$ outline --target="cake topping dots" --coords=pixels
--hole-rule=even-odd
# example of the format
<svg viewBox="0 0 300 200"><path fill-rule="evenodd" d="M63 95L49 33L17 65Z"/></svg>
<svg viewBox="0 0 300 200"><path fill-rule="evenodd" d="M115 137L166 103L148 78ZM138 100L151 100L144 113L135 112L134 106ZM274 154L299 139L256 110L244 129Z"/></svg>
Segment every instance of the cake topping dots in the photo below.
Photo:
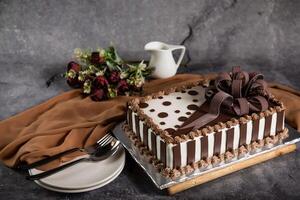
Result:
<svg viewBox="0 0 300 200"><path fill-rule="evenodd" d="M164 101L162 104L165 106L167 106L171 105L171 102L169 101Z"/></svg>
<svg viewBox="0 0 300 200"><path fill-rule="evenodd" d="M198 108L198 106L194 104L191 104L187 106L187 109L192 110L197 110Z"/></svg>
<svg viewBox="0 0 300 200"><path fill-rule="evenodd" d="M181 100L179 99L183 99L180 97L176 97L176 99Z"/></svg>
<svg viewBox="0 0 300 200"><path fill-rule="evenodd" d="M158 117L163 118L167 117L169 115L165 112L160 112L159 114L158 112Z"/></svg>
<svg viewBox="0 0 300 200"><path fill-rule="evenodd" d="M191 112L186 112L187 115L191 115Z"/></svg>
<svg viewBox="0 0 300 200"><path fill-rule="evenodd" d="M165 122L162 121L161 123L160 121L160 125L165 125Z"/></svg>
<svg viewBox="0 0 300 200"><path fill-rule="evenodd" d="M147 108L149 105L148 104L143 102L144 103L140 103L139 106L141 108Z"/></svg>
<svg viewBox="0 0 300 200"><path fill-rule="evenodd" d="M194 90L190 90L189 92L188 90L188 94L193 96L198 95L198 92Z"/></svg>
<svg viewBox="0 0 300 200"><path fill-rule="evenodd" d="M173 112L177 113L180 113L180 110L176 110Z"/></svg>
<svg viewBox="0 0 300 200"><path fill-rule="evenodd" d="M187 117L182 116L178 118L179 121L183 121L182 122L187 120Z"/></svg>
<svg viewBox="0 0 300 200"><path fill-rule="evenodd" d="M163 96L159 96L158 99L163 99Z"/></svg>
<svg viewBox="0 0 300 200"><path fill-rule="evenodd" d="M151 109L148 111L153 112L155 111L155 109Z"/></svg>
<svg viewBox="0 0 300 200"><path fill-rule="evenodd" d="M193 99L193 102L198 102L200 100L197 99Z"/></svg>

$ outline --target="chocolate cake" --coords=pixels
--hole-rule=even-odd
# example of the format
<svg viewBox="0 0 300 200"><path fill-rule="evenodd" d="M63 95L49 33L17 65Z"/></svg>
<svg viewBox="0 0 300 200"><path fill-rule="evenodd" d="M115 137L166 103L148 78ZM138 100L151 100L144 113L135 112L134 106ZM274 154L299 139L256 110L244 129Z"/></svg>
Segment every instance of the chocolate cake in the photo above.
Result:
<svg viewBox="0 0 300 200"><path fill-rule="evenodd" d="M287 131L284 125L284 107L282 103L274 98L267 90L267 87L262 75L257 73L249 73L242 71L236 66L231 73L222 73L214 80L203 80L178 88L174 88L144 97L134 99L128 103L127 120L123 128L135 145L139 148L140 152L149 158L149 162L151 162L161 171L164 176L175 177L191 172L198 168L204 168L211 164L215 165L220 164L256 151L264 147L270 147L288 136Z"/></svg>

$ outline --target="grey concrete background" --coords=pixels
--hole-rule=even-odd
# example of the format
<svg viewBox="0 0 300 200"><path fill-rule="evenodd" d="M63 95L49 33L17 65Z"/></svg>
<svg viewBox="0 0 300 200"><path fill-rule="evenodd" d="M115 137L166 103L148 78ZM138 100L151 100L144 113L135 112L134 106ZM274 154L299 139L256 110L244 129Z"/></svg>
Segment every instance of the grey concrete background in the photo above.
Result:
<svg viewBox="0 0 300 200"><path fill-rule="evenodd" d="M0 0L0 120L24 110L69 89L62 78L57 80L47 89L45 82L54 74L63 72L66 64L71 58L75 47L88 48L106 47L111 41L118 49L122 57L129 60L149 59L149 55L142 50L146 42L154 40L177 44L183 43L189 51L184 61L189 67L180 67L179 72L202 73L229 70L232 65L240 65L247 70L258 70L264 73L269 81L277 81L299 89L300 63L300 1L296 0L243 0L208 0L204 1L188 0L184 1L160 0L112 0L108 1L100 0L43 0ZM300 198L300 164L299 153L296 152L250 168L181 193L172 197L178 199L265 199ZM154 199L169 199L165 194L156 190L148 178L139 178L145 175L128 156L125 170L114 182L98 190L88 193L72 195L59 194L42 189L33 183L26 181L22 174L0 166L0 199Z"/></svg>

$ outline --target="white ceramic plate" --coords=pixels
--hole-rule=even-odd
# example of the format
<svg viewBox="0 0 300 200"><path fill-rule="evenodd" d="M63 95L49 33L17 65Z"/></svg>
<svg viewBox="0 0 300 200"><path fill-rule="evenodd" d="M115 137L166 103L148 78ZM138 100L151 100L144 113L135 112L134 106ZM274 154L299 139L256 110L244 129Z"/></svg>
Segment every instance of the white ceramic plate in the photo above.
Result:
<svg viewBox="0 0 300 200"><path fill-rule="evenodd" d="M97 189L102 187L108 184L117 178L122 171L124 169L122 168L114 174L112 177L104 182L101 183L101 184L86 188L80 189L65 189L53 187L46 185L39 181L35 181L38 185L46 189L57 192L66 193L78 193L85 192ZM124 168L124 165L123 166Z"/></svg>
<svg viewBox="0 0 300 200"><path fill-rule="evenodd" d="M105 160L98 162L81 162L64 170L45 178L39 180L35 182L44 186L44 185L48 187L65 190L76 190L89 189L93 187L99 188L101 184L105 183L113 178L119 172L124 168L125 162L125 153L124 149L121 145L118 150L114 155L110 157ZM33 175L43 172L37 169L33 169L28 172Z"/></svg>

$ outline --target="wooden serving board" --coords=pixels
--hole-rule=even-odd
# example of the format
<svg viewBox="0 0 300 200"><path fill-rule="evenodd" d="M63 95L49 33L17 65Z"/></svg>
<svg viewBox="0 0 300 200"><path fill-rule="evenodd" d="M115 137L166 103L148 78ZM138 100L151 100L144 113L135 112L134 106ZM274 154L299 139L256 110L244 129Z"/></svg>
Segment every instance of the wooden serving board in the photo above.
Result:
<svg viewBox="0 0 300 200"><path fill-rule="evenodd" d="M290 144L273 150L243 161L239 162L223 168L210 172L204 174L181 183L171 186L167 189L169 195L172 195L185 190L202 184L216 179L220 177L224 176L245 168L255 165L282 155L295 151L297 148L296 144Z"/></svg>

